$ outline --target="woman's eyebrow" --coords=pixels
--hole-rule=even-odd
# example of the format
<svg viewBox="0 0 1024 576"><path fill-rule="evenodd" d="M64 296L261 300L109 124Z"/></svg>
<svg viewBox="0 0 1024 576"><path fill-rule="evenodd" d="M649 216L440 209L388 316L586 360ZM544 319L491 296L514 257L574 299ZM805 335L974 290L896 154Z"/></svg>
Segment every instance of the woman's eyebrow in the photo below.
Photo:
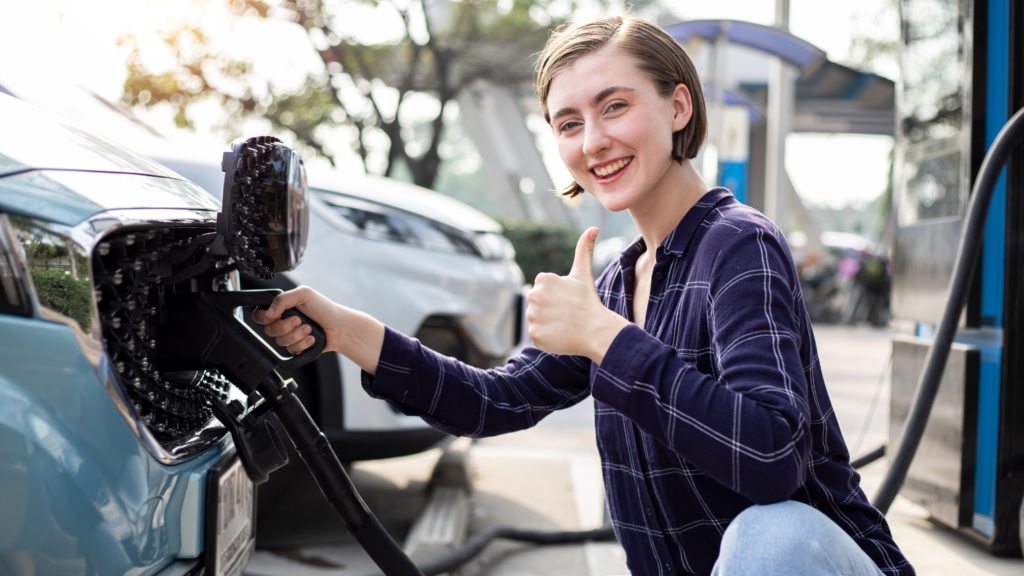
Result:
<svg viewBox="0 0 1024 576"><path fill-rule="evenodd" d="M597 106L598 104L609 96L620 91L625 91L636 92L636 90L628 87L616 85L601 90L590 102L591 106Z"/></svg>
<svg viewBox="0 0 1024 576"><path fill-rule="evenodd" d="M603 89L592 98L590 103L594 107L609 96L617 92L622 91L636 92L636 90L628 87L616 85ZM552 115L551 122L553 122L559 118L567 115L578 114L578 110L573 107L567 107L560 109Z"/></svg>

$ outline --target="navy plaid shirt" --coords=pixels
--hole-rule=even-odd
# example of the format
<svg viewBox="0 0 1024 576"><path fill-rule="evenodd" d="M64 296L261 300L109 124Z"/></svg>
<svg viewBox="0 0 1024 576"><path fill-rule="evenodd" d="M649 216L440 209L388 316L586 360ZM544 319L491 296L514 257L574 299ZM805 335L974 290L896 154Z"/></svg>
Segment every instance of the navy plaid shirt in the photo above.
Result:
<svg viewBox="0 0 1024 576"><path fill-rule="evenodd" d="M657 251L645 329L631 323L615 339L600 366L583 357L552 355L531 347L499 369L480 370L427 350L416 341L388 328L375 379L364 372L363 385L371 395L384 398L402 412L423 417L431 425L456 435L491 436L531 427L550 412L573 405L591 393L595 398L597 436L611 518L634 575L708 574L717 558L722 535L731 520L750 505L795 500L815 507L844 529L887 575L915 573L894 542L884 517L868 502L854 470L821 374L813 335L790 252L780 231L758 212L737 202L725 188L712 189L690 210ZM646 246L640 238L597 279L598 294L607 307L631 320L634 265Z"/></svg>

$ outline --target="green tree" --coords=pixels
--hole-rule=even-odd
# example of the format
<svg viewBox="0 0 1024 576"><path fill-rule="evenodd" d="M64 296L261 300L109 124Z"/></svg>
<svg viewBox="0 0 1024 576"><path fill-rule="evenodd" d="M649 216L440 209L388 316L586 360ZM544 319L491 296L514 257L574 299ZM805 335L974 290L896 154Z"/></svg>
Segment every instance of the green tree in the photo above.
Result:
<svg viewBox="0 0 1024 576"><path fill-rule="evenodd" d="M294 134L295 140L334 163L334 154L325 143L327 131L342 124L353 128L352 146L362 159L367 171L391 175L403 163L418 186L433 186L441 159L439 149L444 123L444 111L464 88L481 79L512 86L531 80L533 55L542 48L551 28L562 20L552 16L553 0L360 0L361 5L392 9L404 25L404 34L398 42L366 45L344 34L346 11L356 1L290 0L191 0L195 2L229 2L232 19L278 19L301 25L324 68L309 75L301 89L285 89L254 76L252 63L235 59L216 49L209 32L194 23L179 23L159 33L173 64L160 71L149 70L139 39L131 34L121 38L129 52L123 98L129 104L147 106L169 103L180 127L193 127L191 111L198 101L217 99L228 113L221 128L234 137L242 121L255 116L269 121L276 131ZM409 101L426 97L436 115L414 127L401 125L402 109ZM376 163L370 161L375 151L381 155Z"/></svg>
<svg viewBox="0 0 1024 576"><path fill-rule="evenodd" d="M856 69L873 72L885 76L893 76L893 81L899 72L898 62L900 23L900 11L899 0L884 0L872 11L855 13L852 24L853 32L851 36L847 55L843 63Z"/></svg>
<svg viewBox="0 0 1024 576"><path fill-rule="evenodd" d="M516 253L515 260L523 272L526 283L532 283L537 275L543 271L565 276L571 270L575 255L576 244L579 237L579 231L566 225L542 221L520 221L510 218L499 218L504 230L504 234L512 243Z"/></svg>

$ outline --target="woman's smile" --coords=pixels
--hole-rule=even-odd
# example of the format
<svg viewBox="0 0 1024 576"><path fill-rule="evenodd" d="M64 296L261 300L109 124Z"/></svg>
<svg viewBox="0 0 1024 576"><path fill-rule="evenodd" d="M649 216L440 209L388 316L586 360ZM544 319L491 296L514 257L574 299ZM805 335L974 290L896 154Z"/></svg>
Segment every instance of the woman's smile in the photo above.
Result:
<svg viewBox="0 0 1024 576"><path fill-rule="evenodd" d="M624 173L633 159L633 156L625 158L620 158L610 162L602 163L590 169L595 174L599 183L606 184L616 180Z"/></svg>

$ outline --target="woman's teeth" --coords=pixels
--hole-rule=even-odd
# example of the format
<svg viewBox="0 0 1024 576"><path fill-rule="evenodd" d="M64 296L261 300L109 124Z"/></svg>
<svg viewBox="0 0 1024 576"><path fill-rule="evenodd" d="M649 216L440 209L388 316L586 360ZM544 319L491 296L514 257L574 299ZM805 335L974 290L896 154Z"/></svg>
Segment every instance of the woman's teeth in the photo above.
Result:
<svg viewBox="0 0 1024 576"><path fill-rule="evenodd" d="M618 171L631 162L632 157L626 159L622 159L605 166L593 169L594 173L600 177L605 177Z"/></svg>

